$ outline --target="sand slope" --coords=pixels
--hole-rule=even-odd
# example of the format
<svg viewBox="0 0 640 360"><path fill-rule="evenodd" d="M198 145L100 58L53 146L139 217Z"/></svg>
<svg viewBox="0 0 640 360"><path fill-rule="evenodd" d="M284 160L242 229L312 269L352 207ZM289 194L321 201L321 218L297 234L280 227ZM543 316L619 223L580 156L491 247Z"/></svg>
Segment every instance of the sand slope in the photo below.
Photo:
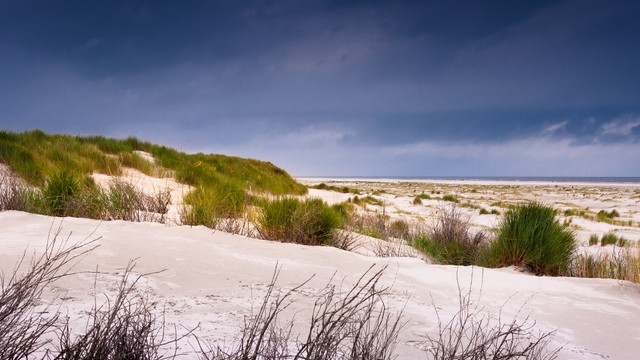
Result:
<svg viewBox="0 0 640 360"><path fill-rule="evenodd" d="M394 284L388 300L395 309L403 308L407 324L402 331L397 351L400 359L423 358L424 335L428 332L433 334L437 324L432 304L436 304L442 317L447 318L457 311L457 273L462 286L468 287L473 271L475 290L482 288L480 303L494 316L503 306L503 316L513 317L524 304L524 311L537 321L537 326L544 331L558 329L553 344L564 347L560 359L635 359L640 352L640 289L637 285L609 280L536 277L508 269L493 269L431 265L414 258L374 258L326 247L309 247L256 240L213 231L203 227L169 226L151 223L102 222L84 219L67 218L63 220L19 212L0 212L0 267L5 273L10 272L24 250L43 250L50 227L57 228L61 223L63 235L73 241L100 237L100 246L77 265L77 270L100 270L100 275L80 274L57 282L47 293L48 298L63 297L68 299L63 309L73 316L92 306L95 280L99 299L114 289L115 282L130 259L138 258L135 272L142 273L167 270L147 276L139 289L166 306L167 322L193 327L200 323L197 333L204 339L232 342L244 315L250 315L251 306L259 303L276 264L283 267L278 283L283 288L293 287L315 274L314 279L298 294L302 299L293 308L300 322L307 317L310 300L303 300L325 285L333 275L347 287L372 265L389 266L383 281ZM184 349L191 349L185 340L182 345Z"/></svg>

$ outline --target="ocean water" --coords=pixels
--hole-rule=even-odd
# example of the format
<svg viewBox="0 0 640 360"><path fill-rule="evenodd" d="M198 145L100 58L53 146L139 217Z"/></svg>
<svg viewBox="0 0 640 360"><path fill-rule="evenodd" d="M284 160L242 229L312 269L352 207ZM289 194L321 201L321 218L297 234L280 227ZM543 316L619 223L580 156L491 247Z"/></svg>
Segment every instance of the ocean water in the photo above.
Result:
<svg viewBox="0 0 640 360"><path fill-rule="evenodd" d="M425 177L407 176L332 176L322 177L318 176L318 178L372 179L399 180L449 180L480 181L500 181L542 182L575 183L619 183L640 184L640 177L538 177L526 176L522 177L512 176L429 176Z"/></svg>

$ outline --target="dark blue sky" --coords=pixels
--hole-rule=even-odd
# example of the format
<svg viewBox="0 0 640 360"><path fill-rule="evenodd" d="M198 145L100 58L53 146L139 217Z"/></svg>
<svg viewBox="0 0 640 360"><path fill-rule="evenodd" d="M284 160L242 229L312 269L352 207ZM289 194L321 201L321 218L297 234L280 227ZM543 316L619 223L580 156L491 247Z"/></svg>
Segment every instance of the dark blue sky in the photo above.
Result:
<svg viewBox="0 0 640 360"><path fill-rule="evenodd" d="M191 152L214 152L271 160L295 175L432 176L444 175L579 176L640 176L640 47L640 2L636 1L262 1L108 1L0 0L0 128L14 130L40 128L49 132L124 137L131 135Z"/></svg>

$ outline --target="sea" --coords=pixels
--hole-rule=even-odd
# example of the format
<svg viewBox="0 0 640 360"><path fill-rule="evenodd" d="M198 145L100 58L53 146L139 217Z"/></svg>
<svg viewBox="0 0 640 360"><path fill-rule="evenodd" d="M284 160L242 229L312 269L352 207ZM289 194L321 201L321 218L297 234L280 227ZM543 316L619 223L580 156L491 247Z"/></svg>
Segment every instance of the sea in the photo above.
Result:
<svg viewBox="0 0 640 360"><path fill-rule="evenodd" d="M426 176L422 177L414 176L304 176L303 178L323 178L346 179L358 179L369 180L373 179L392 180L436 180L477 181L498 181L521 182L537 182L572 183L617 183L640 184L640 177L555 177L533 176Z"/></svg>

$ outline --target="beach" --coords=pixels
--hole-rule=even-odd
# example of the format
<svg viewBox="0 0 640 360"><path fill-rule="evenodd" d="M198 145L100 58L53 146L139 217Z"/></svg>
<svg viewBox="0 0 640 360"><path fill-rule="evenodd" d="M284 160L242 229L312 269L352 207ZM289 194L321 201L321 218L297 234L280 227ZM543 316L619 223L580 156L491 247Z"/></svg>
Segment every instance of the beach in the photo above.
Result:
<svg viewBox="0 0 640 360"><path fill-rule="evenodd" d="M633 359L640 351L639 313L640 309L640 289L637 284L617 280L538 276L514 267L491 269L469 266L436 265L412 252L381 257L365 248L379 239L357 236L363 246L353 251L281 243L230 234L200 226L181 226L169 221L165 224L49 217L14 211L0 212L0 241L3 245L0 261L3 274L10 274L22 256L40 255L55 235L69 244L92 241L97 247L75 263L72 275L57 280L45 290L41 306L57 307L70 318L73 332L81 332L91 307L115 295L120 280L131 261L135 263L132 276L142 275L135 288L135 293L148 299L171 330L166 336L197 335L178 338L180 358L192 358L199 342L224 347L238 342L239 331L260 305L276 272L275 288L279 294L303 284L293 295L293 302L281 316L294 322L294 331L304 334L314 303L329 284L344 292L354 286L361 277L384 269L379 285L389 288L383 297L389 313L401 316L401 327L395 349L399 359L422 358L430 345L428 336L437 337L438 327L450 320L459 311L460 297L467 295L479 315L493 324L519 321L528 326L535 326L535 333L551 333L549 348L559 349L559 359ZM568 216L584 248L589 233L615 231L634 241L640 239L638 193L638 187L609 184L516 184L464 182L408 182L384 180L297 179L308 185L322 183L347 188L382 201L382 205L365 205L365 212L385 211L390 217L428 224L440 208L455 205L467 212L474 228L489 231L500 222L500 214L479 214L478 208L507 210L507 204L525 201L542 201L560 209L599 211L614 208L620 213L619 223L606 223L575 216ZM175 191L187 191L174 182L147 179L145 174L127 172L125 178L150 190L165 186ZM319 197L331 204L347 201L356 194L311 188L308 197ZM412 201L418 194L431 194L420 205ZM444 195L454 195L457 202L441 200Z"/></svg>

